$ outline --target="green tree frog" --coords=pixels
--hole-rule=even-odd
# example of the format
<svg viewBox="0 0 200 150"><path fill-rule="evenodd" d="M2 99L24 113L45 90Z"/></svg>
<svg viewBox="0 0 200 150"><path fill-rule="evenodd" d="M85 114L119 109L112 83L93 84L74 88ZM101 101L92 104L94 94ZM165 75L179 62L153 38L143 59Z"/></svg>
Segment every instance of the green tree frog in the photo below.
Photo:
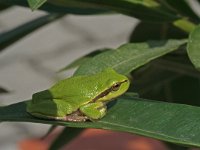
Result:
<svg viewBox="0 0 200 150"><path fill-rule="evenodd" d="M130 83L127 77L116 72L112 68L108 68L94 75L75 76L60 81L53 86L49 89L33 94L32 99L27 106L27 112L36 117L47 119L51 119L67 121L82 122L88 120L86 119L92 120L96 120L102 118L106 113L107 108L106 103L126 92L129 87Z"/></svg>

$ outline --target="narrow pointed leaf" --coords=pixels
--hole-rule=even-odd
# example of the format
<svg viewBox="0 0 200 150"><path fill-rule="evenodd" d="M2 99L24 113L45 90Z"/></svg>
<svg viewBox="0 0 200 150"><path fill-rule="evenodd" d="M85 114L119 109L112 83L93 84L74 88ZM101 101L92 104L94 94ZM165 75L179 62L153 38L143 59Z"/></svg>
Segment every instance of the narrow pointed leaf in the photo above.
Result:
<svg viewBox="0 0 200 150"><path fill-rule="evenodd" d="M93 57L103 52L111 50L112 49L100 49L102 50L97 50L86 55L76 60L69 64L65 67L58 72L60 72L68 70L79 66L84 63L88 61Z"/></svg>
<svg viewBox="0 0 200 150"><path fill-rule="evenodd" d="M22 102L8 106L0 107L0 121L16 121L35 122L47 124L60 125L71 127L86 128L97 128L113 130L132 133L150 137L174 143L179 144L190 146L195 146L200 147L200 118L199 120L200 113L200 109L199 107L181 104L177 104L161 102L154 101L137 98L128 99L121 97L110 107L106 116L100 120L95 122L89 122L91 121L80 123L68 122L49 120L40 119L30 116L26 111L26 103Z"/></svg>
<svg viewBox="0 0 200 150"><path fill-rule="evenodd" d="M159 21L157 22L164 21L173 21L179 18L181 18L180 17L173 13L172 13L166 9L156 1L154 0L128 0L81 0L48 0L48 2L57 5L69 7L87 8L106 9L114 11L131 16L133 16L140 19L153 22L154 21Z"/></svg>
<svg viewBox="0 0 200 150"><path fill-rule="evenodd" d="M108 10L98 9L79 8L75 7L69 7L59 6L47 3L44 4L46 5L43 5L38 9L42 10L52 13L69 13L82 15L89 14L96 14L108 12ZM29 7L30 1L29 3L25 0L0 0L0 4L13 5L18 5L20 6ZM34 9L35 9L41 5L37 5L40 3L41 4L43 3L36 1L32 0L31 3L33 2L33 4L30 4L35 6Z"/></svg>
<svg viewBox="0 0 200 150"><path fill-rule="evenodd" d="M194 32L191 32L189 38L187 46L187 49L188 55L191 61L195 67L196 69L200 70L200 41L199 43L200 39L200 26L199 26L192 31Z"/></svg>
<svg viewBox="0 0 200 150"><path fill-rule="evenodd" d="M1 51L8 46L9 46L20 39L43 26L64 16L64 14L48 14L50 15L46 15L33 20L29 22L15 28L11 30L0 34L0 51Z"/></svg>
<svg viewBox="0 0 200 150"><path fill-rule="evenodd" d="M46 2L48 1L46 0L28 0L29 5L33 11L34 10L37 9L41 6Z"/></svg>
<svg viewBox="0 0 200 150"><path fill-rule="evenodd" d="M182 44L186 43L186 40L169 40L167 41L161 41L141 43L132 43L126 44L122 46L117 49L102 53L94 57L90 60L80 66L75 73L75 75L93 74L102 70L106 68L111 67L117 71L122 74L127 74L133 70L155 59L175 50L181 46Z"/></svg>
<svg viewBox="0 0 200 150"><path fill-rule="evenodd" d="M172 13L166 9L156 1L154 0L144 0L146 1L140 0L102 0L69 0L50 0L46 3L40 7L39 6L45 2L45 0L36 0L38 1L29 0L29 5L31 1L31 3L32 9L36 9L38 7L41 9L51 12L61 12L81 14L92 14L100 12L100 13L108 11L113 11L127 15L135 17L142 20L153 22L161 22L165 21L167 22L171 22L180 18L181 17L174 13ZM26 0L0 0L0 3L15 5L29 6L28 5L28 1L27 3Z"/></svg>

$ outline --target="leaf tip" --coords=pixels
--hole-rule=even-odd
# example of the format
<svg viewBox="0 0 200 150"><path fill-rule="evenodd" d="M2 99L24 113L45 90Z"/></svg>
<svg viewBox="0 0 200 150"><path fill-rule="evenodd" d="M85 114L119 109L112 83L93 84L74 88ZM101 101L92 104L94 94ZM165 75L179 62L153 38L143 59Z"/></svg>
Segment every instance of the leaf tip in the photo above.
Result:
<svg viewBox="0 0 200 150"><path fill-rule="evenodd" d="M27 0L30 8L31 8L32 11L34 11L38 9L40 7L46 2L48 1L46 0L42 0L38 1L32 0Z"/></svg>

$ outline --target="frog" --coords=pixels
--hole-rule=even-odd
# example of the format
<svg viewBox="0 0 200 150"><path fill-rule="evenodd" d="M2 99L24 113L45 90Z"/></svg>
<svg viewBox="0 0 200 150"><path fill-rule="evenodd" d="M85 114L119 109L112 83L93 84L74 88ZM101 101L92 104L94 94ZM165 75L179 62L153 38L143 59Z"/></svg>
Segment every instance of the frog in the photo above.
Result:
<svg viewBox="0 0 200 150"><path fill-rule="evenodd" d="M106 115L107 111L107 103L115 99L127 91L130 85L129 79L124 75L117 73L113 68L108 68L94 74L88 75L79 75L70 77L59 81L54 85L48 89L36 93L32 95L32 100L28 104L26 110L29 114L35 117L45 119L50 119L63 121L78 122L83 122L87 120L93 121L98 120L102 118Z"/></svg>

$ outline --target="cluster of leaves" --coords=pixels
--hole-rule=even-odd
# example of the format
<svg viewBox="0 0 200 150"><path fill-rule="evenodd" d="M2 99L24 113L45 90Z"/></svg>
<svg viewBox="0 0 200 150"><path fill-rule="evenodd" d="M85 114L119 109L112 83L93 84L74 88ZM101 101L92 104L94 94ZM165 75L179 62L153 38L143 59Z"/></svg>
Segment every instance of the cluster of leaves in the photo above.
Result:
<svg viewBox="0 0 200 150"><path fill-rule="evenodd" d="M100 71L105 68L112 67L118 72L126 75L133 76L133 83L128 92L137 92L140 96L140 98L129 93L119 98L117 102L110 107L107 115L101 120L94 122L75 123L71 122L44 120L32 117L26 113L26 102L22 102L0 108L0 121L20 121L41 123L66 126L72 128L66 128L52 145L51 149L57 149L64 144L63 141L65 142L70 140L83 130L79 128L98 128L128 132L146 136L177 144L200 147L199 135L200 129L200 115L199 100L200 96L199 92L200 88L199 76L200 62L199 42L200 36L200 27L196 25L200 20L186 0L89 0L28 0L28 4L25 0L0 0L1 11L13 5L18 5L32 8L32 10L40 9L49 12L49 14L27 23L0 35L0 49L1 51L11 44L40 27L48 23L60 18L66 14L103 14L120 13L137 18L141 21L130 35L130 41L116 49L110 49L98 50L80 58L62 69L62 72L75 67L79 68L75 71L74 76L81 75L93 74ZM72 134L65 134L67 132Z"/></svg>

